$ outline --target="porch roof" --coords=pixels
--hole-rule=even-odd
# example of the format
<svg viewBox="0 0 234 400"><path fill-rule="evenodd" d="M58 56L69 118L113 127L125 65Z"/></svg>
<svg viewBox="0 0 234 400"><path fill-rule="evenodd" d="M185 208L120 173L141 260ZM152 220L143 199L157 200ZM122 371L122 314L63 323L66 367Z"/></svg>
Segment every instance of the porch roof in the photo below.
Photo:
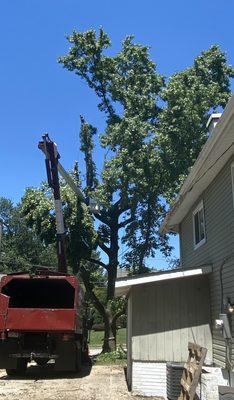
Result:
<svg viewBox="0 0 234 400"><path fill-rule="evenodd" d="M213 266L209 265L202 266L185 270L179 269L162 271L129 277L121 278L116 280L115 289L115 296L127 295L129 291L133 286L147 284L155 282L165 281L175 279L187 278L199 275L203 275L208 274L212 272L212 267Z"/></svg>

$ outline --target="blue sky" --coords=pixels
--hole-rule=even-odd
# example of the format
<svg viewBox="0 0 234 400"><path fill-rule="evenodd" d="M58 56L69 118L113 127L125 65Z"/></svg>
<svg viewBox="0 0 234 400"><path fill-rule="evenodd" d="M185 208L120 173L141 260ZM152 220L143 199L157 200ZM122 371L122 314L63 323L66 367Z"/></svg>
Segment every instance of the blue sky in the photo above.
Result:
<svg viewBox="0 0 234 400"><path fill-rule="evenodd" d="M85 30L92 28L97 29L102 25L112 39L113 51L119 51L121 40L128 34L134 34L137 42L149 45L152 59L157 62L159 72L167 76L190 65L195 57L203 50L217 42L227 53L229 62L234 64L234 35L233 20L234 4L230 1L222 4L216 0L177 1L135 0L91 0L87 2L76 0L1 0L0 5L0 137L0 196L5 196L17 202L23 194L26 186L38 186L45 177L43 159L36 145L43 132L47 132L57 141L62 157L62 163L67 168L71 168L75 159L79 159L77 140L79 129L79 115L84 114L88 121L95 125L101 130L104 125L104 118L97 110L97 102L95 97L85 85L77 77L63 69L56 61L59 56L66 53L68 46L65 35L71 33L72 29ZM165 266L164 261L158 259L157 266ZM176 248L175 254L178 254L177 243L173 238Z"/></svg>

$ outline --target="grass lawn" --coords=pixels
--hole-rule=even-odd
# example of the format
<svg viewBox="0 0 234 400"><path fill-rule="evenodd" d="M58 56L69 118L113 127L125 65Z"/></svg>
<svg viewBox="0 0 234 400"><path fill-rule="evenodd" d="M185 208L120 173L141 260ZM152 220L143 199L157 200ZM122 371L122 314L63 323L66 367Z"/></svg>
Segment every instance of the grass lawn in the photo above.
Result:
<svg viewBox="0 0 234 400"><path fill-rule="evenodd" d="M126 366L127 361L127 357L125 355L125 358L118 358L118 356L114 353L107 353L105 354L101 354L97 356L93 359L93 364L96 365L111 365Z"/></svg>
<svg viewBox="0 0 234 400"><path fill-rule="evenodd" d="M104 331L94 331L92 330L90 334L90 341L89 346L92 347L101 347L103 343ZM126 343L126 328L121 328L123 329L119 329L117 335L117 346L120 345L125 345Z"/></svg>

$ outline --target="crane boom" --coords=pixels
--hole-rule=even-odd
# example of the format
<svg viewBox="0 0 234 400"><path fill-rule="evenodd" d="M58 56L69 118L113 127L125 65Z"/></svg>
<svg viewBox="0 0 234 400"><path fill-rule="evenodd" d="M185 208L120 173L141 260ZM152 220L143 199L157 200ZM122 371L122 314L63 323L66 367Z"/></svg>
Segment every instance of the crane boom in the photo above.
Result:
<svg viewBox="0 0 234 400"><path fill-rule="evenodd" d="M80 201L88 206L90 212L97 213L99 210L99 204L93 199L86 199L82 191L75 183L71 177L63 167L59 161L60 157L57 149L57 145L49 138L48 134L44 134L42 137L43 140L39 142L38 147L45 155L45 159L48 183L53 190L55 207L56 217L57 240L58 262L58 272L67 272L66 262L65 235L65 230L64 226L62 208L62 204L60 196L60 187L59 183L58 172L61 175Z"/></svg>
<svg viewBox="0 0 234 400"><path fill-rule="evenodd" d="M58 170L58 160L60 157L59 153L58 153L56 144L50 140L48 134L44 134L42 142L41 140L38 145L39 149L43 151L45 155L45 160L47 176L49 186L52 188L54 197L55 212L56 218L56 231L57 245L58 267L58 272L67 273L66 253L65 242L65 230L63 217L61 197L60 194L60 188Z"/></svg>
<svg viewBox="0 0 234 400"><path fill-rule="evenodd" d="M58 171L62 177L63 177L66 182L74 192L80 200L81 201L85 203L86 203L86 199L83 193L79 187L77 187L71 177L63 167L59 161L57 161L57 165ZM42 150L45 155L46 155L46 150L44 144L44 140L43 142L41 141L38 146L40 150ZM54 146L58 147L56 145L53 141ZM47 134L46 134L48 138L49 138Z"/></svg>

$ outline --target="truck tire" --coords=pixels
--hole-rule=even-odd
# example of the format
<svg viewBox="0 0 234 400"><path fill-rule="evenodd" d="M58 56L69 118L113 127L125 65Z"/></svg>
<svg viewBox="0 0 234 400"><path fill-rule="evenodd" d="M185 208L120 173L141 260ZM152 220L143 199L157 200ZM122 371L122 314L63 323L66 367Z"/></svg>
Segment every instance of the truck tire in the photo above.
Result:
<svg viewBox="0 0 234 400"><path fill-rule="evenodd" d="M27 367L27 360L23 358L21 358L17 360L17 367L14 369L6 369L6 372L8 376L17 376L24 375L26 373Z"/></svg>
<svg viewBox="0 0 234 400"><path fill-rule="evenodd" d="M82 363L82 353L81 348L77 348L76 351L76 359L75 368L75 372L79 372L81 371Z"/></svg>
<svg viewBox="0 0 234 400"><path fill-rule="evenodd" d="M36 362L38 366L42 367L46 365L49 360L48 358L35 358L35 362Z"/></svg>

